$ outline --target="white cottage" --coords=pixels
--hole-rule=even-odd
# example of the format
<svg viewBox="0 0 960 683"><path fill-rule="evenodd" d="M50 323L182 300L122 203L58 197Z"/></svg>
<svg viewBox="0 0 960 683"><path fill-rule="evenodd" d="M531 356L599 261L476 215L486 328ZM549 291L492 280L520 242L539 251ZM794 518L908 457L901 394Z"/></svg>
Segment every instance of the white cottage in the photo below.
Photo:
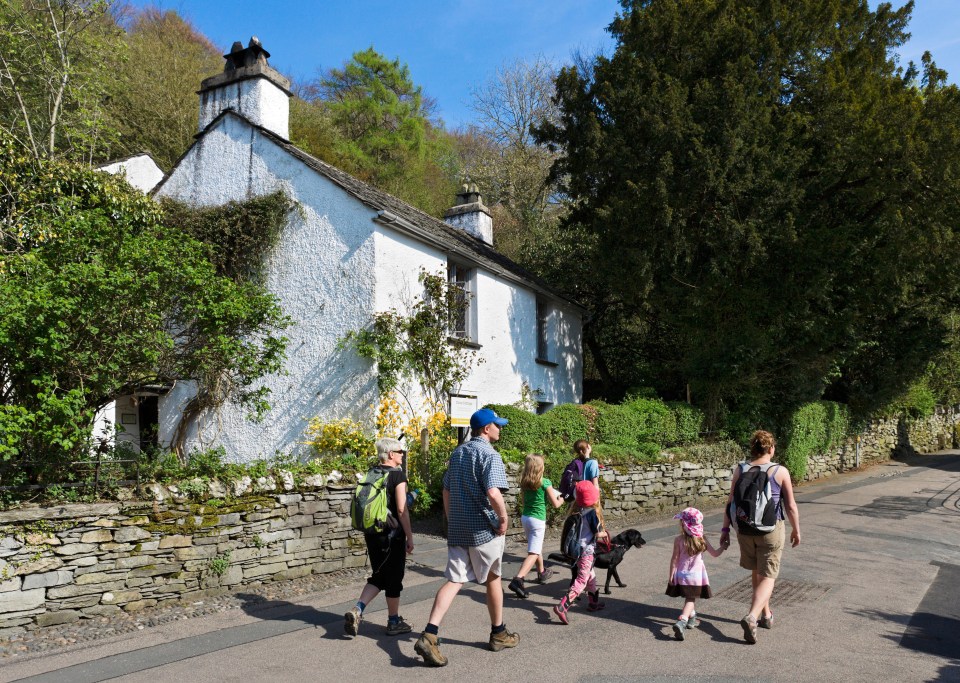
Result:
<svg viewBox="0 0 960 683"><path fill-rule="evenodd" d="M338 341L348 332L368 325L374 313L408 305L421 294L420 271L447 272L452 280L464 283L472 297L457 334L467 338L483 358L460 388L458 404L516 403L525 386L534 391L541 411L559 403L580 402L582 389L581 309L492 248L492 219L475 187L466 187L442 222L295 147L288 139L290 82L267 64L268 54L254 37L246 48L235 42L223 73L203 81L200 92L200 131L195 141L154 193L199 206L212 206L282 190L299 204L272 253L264 255L266 282L292 320L285 372L266 378L272 409L259 424L246 419L244 410L229 404L188 424L188 448L225 447L229 460L242 461L284 453L301 454L306 422L315 415L327 420L349 417L371 424L377 397L375 368L351 350L338 350ZM182 416L182 408L196 390L190 382L179 382L167 391L144 390L142 397L122 397L107 412L131 434L157 433L161 444L168 444Z"/></svg>

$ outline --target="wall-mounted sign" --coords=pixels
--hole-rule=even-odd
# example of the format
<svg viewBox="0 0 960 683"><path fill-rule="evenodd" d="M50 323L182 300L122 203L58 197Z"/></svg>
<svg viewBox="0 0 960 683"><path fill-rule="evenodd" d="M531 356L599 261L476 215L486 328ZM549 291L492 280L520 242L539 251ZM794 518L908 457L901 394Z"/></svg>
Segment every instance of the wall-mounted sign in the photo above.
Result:
<svg viewBox="0 0 960 683"><path fill-rule="evenodd" d="M451 403L450 408L451 424L455 427L469 427L469 422L472 415L478 408L477 396L459 396L453 395L450 400Z"/></svg>
<svg viewBox="0 0 960 683"><path fill-rule="evenodd" d="M134 425L138 422L137 418L137 414L133 413L121 413L121 424L125 424Z"/></svg>

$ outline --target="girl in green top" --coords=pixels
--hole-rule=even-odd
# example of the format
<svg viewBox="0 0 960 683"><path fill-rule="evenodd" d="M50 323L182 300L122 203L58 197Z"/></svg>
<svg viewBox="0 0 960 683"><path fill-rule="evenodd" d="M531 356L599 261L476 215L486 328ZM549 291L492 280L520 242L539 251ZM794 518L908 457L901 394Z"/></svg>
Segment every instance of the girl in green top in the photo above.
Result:
<svg viewBox="0 0 960 683"><path fill-rule="evenodd" d="M544 583L553 573L553 569L545 569L542 554L542 548L546 525L546 503L548 499L555 509L563 504L563 500L558 491L553 488L550 480L544 477L544 459L542 455L532 454L526 456L520 484L523 495L523 508L521 520L528 540L528 555L523 562L518 573L509 584L509 589L513 591L521 598L526 598L529 594L524 585L525 577L536 563L537 569L537 583Z"/></svg>

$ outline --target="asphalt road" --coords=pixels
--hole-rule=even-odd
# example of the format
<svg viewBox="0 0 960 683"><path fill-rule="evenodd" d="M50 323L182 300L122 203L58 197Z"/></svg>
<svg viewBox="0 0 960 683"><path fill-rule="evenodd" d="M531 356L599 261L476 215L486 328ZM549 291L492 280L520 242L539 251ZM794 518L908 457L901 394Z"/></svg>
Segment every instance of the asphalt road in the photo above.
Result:
<svg viewBox="0 0 960 683"><path fill-rule="evenodd" d="M442 649L451 662L444 669L426 669L412 649L441 581L446 549L437 542L419 545L409 566L401 613L416 627L411 635L391 638L382 633L387 613L381 596L368 608L358 639L343 638L343 614L355 601L362 583L316 595L295 604L283 602L173 623L85 647L11 663L0 668L0 681L85 682L112 680L135 682L287 681L434 680L531 680L603 682L664 681L960 681L960 450L880 465L798 488L803 544L786 550L773 602L776 628L760 631L757 645L744 644L739 623L749 597L749 576L739 567L736 546L718 559L706 558L715 598L697 602L703 625L683 642L674 641L671 629L682 601L664 596L675 521L667 520L639 527L649 544L629 552L619 570L627 588L614 588L604 611L588 614L584 604L571 611L571 625L561 626L550 610L567 585L565 574L534 588L528 601L506 595L505 623L522 636L518 648L495 653L487 651L488 622L481 589L464 588L441 627ZM506 559L508 579L519 564L524 547L511 542ZM716 510L706 520L708 535L716 538L721 524Z"/></svg>

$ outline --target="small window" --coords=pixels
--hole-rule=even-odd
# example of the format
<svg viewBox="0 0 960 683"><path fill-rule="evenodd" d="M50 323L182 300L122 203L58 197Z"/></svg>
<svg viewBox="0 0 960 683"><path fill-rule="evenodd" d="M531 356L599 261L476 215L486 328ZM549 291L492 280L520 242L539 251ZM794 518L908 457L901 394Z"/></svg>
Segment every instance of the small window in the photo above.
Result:
<svg viewBox="0 0 960 683"><path fill-rule="evenodd" d="M537 347L537 359L544 360L551 360L550 355L550 328L552 308L546 300L538 298L536 304Z"/></svg>
<svg viewBox="0 0 960 683"><path fill-rule="evenodd" d="M474 297L471 290L472 270L458 264L451 263L448 267L448 281L453 298L450 314L450 336L462 339L473 340L472 322L474 306Z"/></svg>

